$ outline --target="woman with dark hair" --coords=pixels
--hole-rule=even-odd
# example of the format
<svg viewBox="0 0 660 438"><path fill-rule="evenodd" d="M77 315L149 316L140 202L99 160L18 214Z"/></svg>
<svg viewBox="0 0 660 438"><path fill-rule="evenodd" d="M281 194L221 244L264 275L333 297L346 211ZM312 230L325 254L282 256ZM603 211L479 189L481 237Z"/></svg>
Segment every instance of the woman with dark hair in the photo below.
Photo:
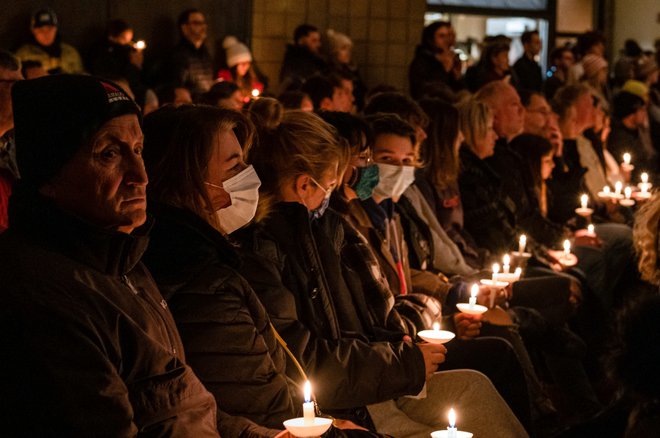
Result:
<svg viewBox="0 0 660 438"><path fill-rule="evenodd" d="M453 50L456 37L450 22L444 21L438 21L430 24L423 29L420 43L416 49L414 58L409 68L410 95L415 99L423 97L428 89L432 88L437 89L444 88L451 94L465 88L462 80L461 61Z"/></svg>
<svg viewBox="0 0 660 438"><path fill-rule="evenodd" d="M249 48L244 44L239 41L236 37L229 35L224 38L223 43L223 48L225 52L226 68L219 70L216 78L221 81L233 82L238 86L244 103L248 103L251 99L264 93L267 83L267 78L256 68Z"/></svg>
<svg viewBox="0 0 660 438"><path fill-rule="evenodd" d="M465 79L469 90L474 93L488 83L499 80L508 79L512 86L516 86L517 82L514 71L510 69L509 60L510 43L509 39L499 36L484 42L484 47L479 62L466 70Z"/></svg>

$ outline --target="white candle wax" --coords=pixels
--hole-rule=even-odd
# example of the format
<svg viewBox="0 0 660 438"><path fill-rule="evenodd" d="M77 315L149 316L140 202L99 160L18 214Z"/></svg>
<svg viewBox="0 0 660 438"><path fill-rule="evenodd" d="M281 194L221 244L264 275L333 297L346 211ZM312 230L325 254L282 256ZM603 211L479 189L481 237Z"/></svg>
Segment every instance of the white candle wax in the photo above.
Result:
<svg viewBox="0 0 660 438"><path fill-rule="evenodd" d="M623 185L621 181L617 181L615 185L615 193L618 195L620 195L622 191L623 187Z"/></svg>
<svg viewBox="0 0 660 438"><path fill-rule="evenodd" d="M503 273L507 273L508 274L510 270L510 258L509 254L505 254L503 257Z"/></svg>
<svg viewBox="0 0 660 438"><path fill-rule="evenodd" d="M632 188L628 186L629 187L626 187L624 191L626 199L630 199L632 194Z"/></svg>
<svg viewBox="0 0 660 438"><path fill-rule="evenodd" d="M526 235L524 234L523 233L520 237L519 242L519 253L521 257L523 253L524 253L526 245L527 239Z"/></svg>
<svg viewBox="0 0 660 438"><path fill-rule="evenodd" d="M447 429L448 431L448 438L456 438L457 436L456 420L456 416L455 412L453 408L451 408L448 414L449 426Z"/></svg>
<svg viewBox="0 0 660 438"><path fill-rule="evenodd" d="M477 296L479 291L479 287L477 284L473 284L471 288L470 296L469 301L470 308L473 308L475 304L476 306Z"/></svg>
<svg viewBox="0 0 660 438"><path fill-rule="evenodd" d="M565 258L569 258L571 245L569 240L565 240L563 244L564 252L564 256Z"/></svg>
<svg viewBox="0 0 660 438"><path fill-rule="evenodd" d="M517 279L520 279L522 273L522 269L521 267L517 267L514 272L515 275Z"/></svg>
<svg viewBox="0 0 660 438"><path fill-rule="evenodd" d="M440 329L440 323L438 322L434 322L433 325L433 330L435 331L439 331Z"/></svg>
<svg viewBox="0 0 660 438"><path fill-rule="evenodd" d="M311 385L309 381L306 381L304 385L304 393L305 403L303 403L303 416L305 425L309 425L314 424L315 416L315 411L314 404L311 400Z"/></svg>
<svg viewBox="0 0 660 438"><path fill-rule="evenodd" d="M588 195L584 194L582 194L580 200L582 209L586 209L588 206Z"/></svg>

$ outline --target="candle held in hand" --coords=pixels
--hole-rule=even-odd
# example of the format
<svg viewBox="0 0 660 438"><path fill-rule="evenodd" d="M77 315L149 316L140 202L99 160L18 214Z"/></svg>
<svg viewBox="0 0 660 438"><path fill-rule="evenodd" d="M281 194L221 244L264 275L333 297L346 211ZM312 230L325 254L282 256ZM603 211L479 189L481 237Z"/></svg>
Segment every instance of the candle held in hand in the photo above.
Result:
<svg viewBox="0 0 660 438"><path fill-rule="evenodd" d="M624 189L624 192L626 199L630 199L632 194L632 188L628 186Z"/></svg>
<svg viewBox="0 0 660 438"><path fill-rule="evenodd" d="M620 195L622 191L623 187L623 185L621 181L617 181L615 184L615 193L618 195Z"/></svg>
<svg viewBox="0 0 660 438"><path fill-rule="evenodd" d="M439 331L440 329L440 323L438 322L434 322L433 325L433 330L435 331Z"/></svg>
<svg viewBox="0 0 660 438"><path fill-rule="evenodd" d="M591 235L595 235L595 228L593 224L589 224L587 228L589 234Z"/></svg>
<svg viewBox="0 0 660 438"><path fill-rule="evenodd" d="M624 152L623 157L624 164L629 165L631 164L631 157L630 153L625 153Z"/></svg>
<svg viewBox="0 0 660 438"><path fill-rule="evenodd" d="M306 381L304 385L304 396L305 402L303 405L303 410L304 424L309 425L314 424L315 416L315 411L314 402L311 401L311 385L309 381Z"/></svg>
<svg viewBox="0 0 660 438"><path fill-rule="evenodd" d="M648 173L645 172L641 174L641 182L645 184L647 184L649 178Z"/></svg>
<svg viewBox="0 0 660 438"><path fill-rule="evenodd" d="M510 270L510 258L509 254L505 254L503 257L503 273L507 273L508 274Z"/></svg>
<svg viewBox="0 0 660 438"><path fill-rule="evenodd" d="M563 244L564 252L564 256L565 258L569 258L570 254L571 245L569 240L565 240Z"/></svg>
<svg viewBox="0 0 660 438"><path fill-rule="evenodd" d="M588 208L588 195L584 194L582 194L580 200L581 204L581 208L584 209Z"/></svg>

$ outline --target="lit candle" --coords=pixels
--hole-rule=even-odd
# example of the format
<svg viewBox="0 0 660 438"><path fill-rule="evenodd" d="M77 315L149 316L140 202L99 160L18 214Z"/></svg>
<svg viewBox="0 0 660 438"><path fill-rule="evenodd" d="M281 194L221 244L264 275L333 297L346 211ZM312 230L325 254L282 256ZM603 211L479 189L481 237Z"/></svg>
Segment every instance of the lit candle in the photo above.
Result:
<svg viewBox="0 0 660 438"><path fill-rule="evenodd" d="M609 196L611 191L610 187L608 186L604 186L603 189L603 193L607 196Z"/></svg>
<svg viewBox="0 0 660 438"><path fill-rule="evenodd" d="M309 381L306 381L304 385L304 396L305 402L303 405L303 416L305 425L309 425L314 424L315 418L315 411L314 402L311 401L311 385Z"/></svg>
<svg viewBox="0 0 660 438"><path fill-rule="evenodd" d="M624 164L626 165L630 165L631 163L631 157L630 153L624 153L623 156Z"/></svg>
<svg viewBox="0 0 660 438"><path fill-rule="evenodd" d="M479 287L477 284L473 284L471 288L469 303L470 308L473 308L476 304L477 296L479 292Z"/></svg>
<svg viewBox="0 0 660 438"><path fill-rule="evenodd" d="M251 93L254 98L257 98L260 94L259 90L255 88L256 89L252 89Z"/></svg>
<svg viewBox="0 0 660 438"><path fill-rule="evenodd" d="M456 420L456 416L455 412L453 408L451 408L448 414L449 426L447 429L448 431L447 437L450 438L456 438L457 436Z"/></svg>
<svg viewBox="0 0 660 438"><path fill-rule="evenodd" d="M503 257L503 273L504 273L508 274L510 270L510 258L509 254L505 254Z"/></svg>
<svg viewBox="0 0 660 438"><path fill-rule="evenodd" d="M144 50L146 47L146 43L144 42L146 41L140 40L136 42L134 47L138 50Z"/></svg>
<svg viewBox="0 0 660 438"><path fill-rule="evenodd" d="M589 224L587 228L588 232L590 235L594 235L595 233L595 228L593 224Z"/></svg>
<svg viewBox="0 0 660 438"><path fill-rule="evenodd" d="M582 194L580 200L582 209L586 209L588 206L588 195L586 194Z"/></svg>
<svg viewBox="0 0 660 438"><path fill-rule="evenodd" d="M565 258L569 258L571 245L569 240L565 240L563 244L564 252L564 256Z"/></svg>
<svg viewBox="0 0 660 438"><path fill-rule="evenodd" d="M643 184L647 184L649 178L648 173L645 172L641 174L641 180Z"/></svg>
<svg viewBox="0 0 660 438"><path fill-rule="evenodd" d="M615 193L616 195L620 195L623 188L623 185L621 181L617 181L615 185Z"/></svg>
<svg viewBox="0 0 660 438"><path fill-rule="evenodd" d="M492 281L495 282L497 281L497 276L499 272L500 268L499 264L498 263L494 263L492 266L492 273L493 273L492 277Z"/></svg>
<svg viewBox="0 0 660 438"><path fill-rule="evenodd" d="M525 234L522 234L519 239L519 253L521 257L523 253L524 253L526 245L527 238Z"/></svg>
<svg viewBox="0 0 660 438"><path fill-rule="evenodd" d="M630 199L632 194L632 188L628 186L627 186L624 191L626 199Z"/></svg>
<svg viewBox="0 0 660 438"><path fill-rule="evenodd" d="M517 279L520 279L522 273L522 269L521 267L517 267L514 272L515 275Z"/></svg>
<svg viewBox="0 0 660 438"><path fill-rule="evenodd" d="M433 323L433 330L435 331L439 331L440 329L440 323L436 321L436 322Z"/></svg>

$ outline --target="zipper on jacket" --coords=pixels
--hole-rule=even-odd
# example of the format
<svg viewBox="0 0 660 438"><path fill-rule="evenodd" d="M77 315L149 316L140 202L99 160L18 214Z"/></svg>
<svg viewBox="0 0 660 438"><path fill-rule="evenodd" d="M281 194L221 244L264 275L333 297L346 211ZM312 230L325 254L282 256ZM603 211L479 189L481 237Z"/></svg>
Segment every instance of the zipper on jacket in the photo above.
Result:
<svg viewBox="0 0 660 438"><path fill-rule="evenodd" d="M176 356L177 352L174 342L172 340L172 336L168 327L168 323L156 308L156 312L163 323L165 331L170 348L171 354ZM122 275L120 278L122 283L124 283L135 296L139 295L139 291L133 284L130 280L127 275ZM160 306L164 309L168 308L167 307L165 300L161 300ZM151 302L148 298L148 293L146 298L144 299L150 306Z"/></svg>

